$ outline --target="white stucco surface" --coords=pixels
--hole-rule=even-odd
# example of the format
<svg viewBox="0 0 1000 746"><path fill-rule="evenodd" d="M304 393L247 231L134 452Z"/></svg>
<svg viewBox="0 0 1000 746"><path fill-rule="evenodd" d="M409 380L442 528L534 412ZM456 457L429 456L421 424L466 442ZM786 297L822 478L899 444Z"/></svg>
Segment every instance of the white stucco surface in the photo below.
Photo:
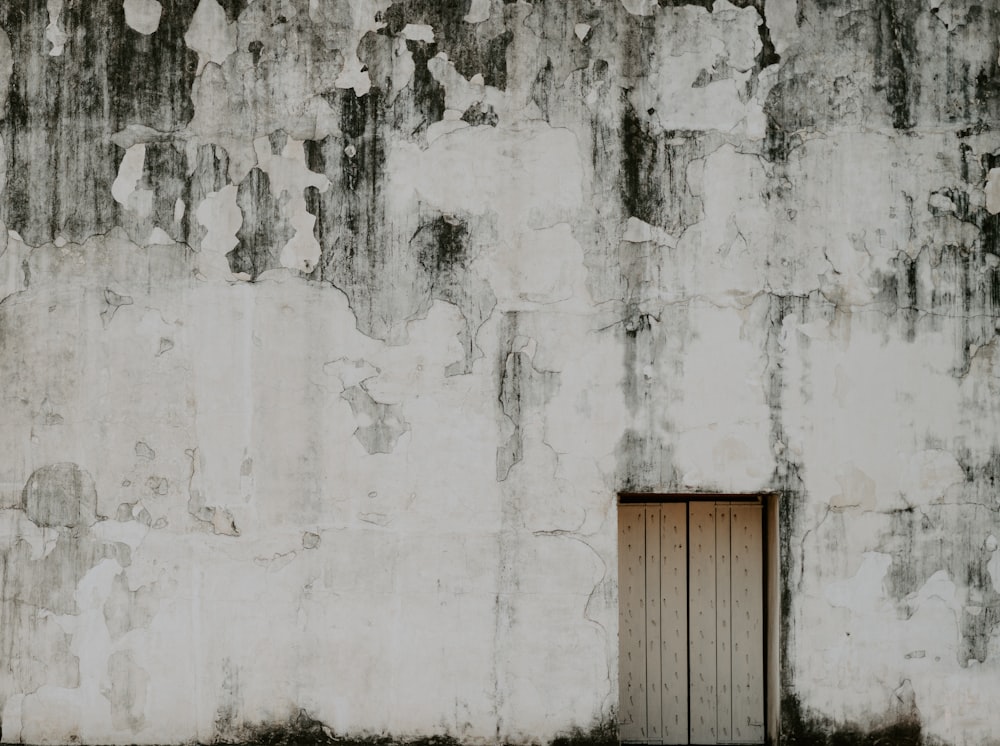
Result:
<svg viewBox="0 0 1000 746"><path fill-rule="evenodd" d="M621 492L775 493L778 632L781 729L788 744L839 736L975 746L1000 740L996 699L1000 654L1000 345L999 9L988 3L791 0L691 2L433 2L429 0L108 2L93 8L52 0L0 13L0 615L0 740L5 743L163 744L253 741L273 732L397 740L446 735L462 743L541 743L569 733L615 738L618 713L617 495Z"/></svg>

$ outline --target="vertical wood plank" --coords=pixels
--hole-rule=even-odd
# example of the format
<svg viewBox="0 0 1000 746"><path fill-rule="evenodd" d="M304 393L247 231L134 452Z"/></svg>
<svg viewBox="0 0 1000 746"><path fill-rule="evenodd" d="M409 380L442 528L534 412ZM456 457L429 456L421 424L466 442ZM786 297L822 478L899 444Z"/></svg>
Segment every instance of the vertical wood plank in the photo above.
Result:
<svg viewBox="0 0 1000 746"><path fill-rule="evenodd" d="M646 696L645 591L644 556L645 550L645 508L640 505L621 505L619 509L619 702L620 736L622 740L639 741L647 739L646 722L647 717Z"/></svg>
<svg viewBox="0 0 1000 746"><path fill-rule="evenodd" d="M660 538L661 564L660 582L661 594L661 694L663 725L662 744L688 744L688 716L687 561L687 505L683 503L666 503L661 506Z"/></svg>
<svg viewBox="0 0 1000 746"><path fill-rule="evenodd" d="M689 506L689 588L690 742L701 744L714 744L718 742L716 679L717 674L716 633L716 553L715 508L713 503L691 502Z"/></svg>
<svg viewBox="0 0 1000 746"><path fill-rule="evenodd" d="M725 503L716 503L716 576L717 666L717 708L718 738L720 742L732 741L732 671L731 646L731 603L730 506Z"/></svg>
<svg viewBox="0 0 1000 746"><path fill-rule="evenodd" d="M645 528L645 562L646 644L647 690L647 738L656 743L660 743L662 736L661 672L660 595L660 523L661 505L650 505L646 507Z"/></svg>
<svg viewBox="0 0 1000 746"><path fill-rule="evenodd" d="M733 505L732 510L732 559L733 743L763 743L764 734L763 576L763 538L762 507L758 505Z"/></svg>

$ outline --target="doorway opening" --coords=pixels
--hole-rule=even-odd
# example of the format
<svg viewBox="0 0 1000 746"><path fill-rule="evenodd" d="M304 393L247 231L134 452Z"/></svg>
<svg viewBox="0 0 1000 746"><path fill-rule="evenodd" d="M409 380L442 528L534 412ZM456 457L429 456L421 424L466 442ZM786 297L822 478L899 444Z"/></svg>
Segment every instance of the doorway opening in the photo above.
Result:
<svg viewBox="0 0 1000 746"><path fill-rule="evenodd" d="M619 575L619 737L622 742L656 744L765 744L775 734L777 721L776 692L771 685L777 683L777 624L777 500L775 495L682 495L622 494L618 505Z"/></svg>

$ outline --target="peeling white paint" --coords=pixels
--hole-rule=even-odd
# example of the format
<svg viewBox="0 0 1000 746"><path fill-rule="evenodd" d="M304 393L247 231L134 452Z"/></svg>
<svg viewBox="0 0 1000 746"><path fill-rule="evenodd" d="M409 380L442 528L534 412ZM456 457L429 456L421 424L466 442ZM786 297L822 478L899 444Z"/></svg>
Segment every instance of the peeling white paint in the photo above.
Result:
<svg viewBox="0 0 1000 746"><path fill-rule="evenodd" d="M68 37L64 29L61 25L61 15L63 10L64 4L63 0L47 0L47 10L49 19L49 23L46 29L46 39L50 42L51 47L48 53L51 56L59 56L63 53L63 49Z"/></svg>
<svg viewBox="0 0 1000 746"><path fill-rule="evenodd" d="M123 6L126 22L130 28L144 35L153 34L159 27L162 11L162 4L156 0L123 0Z"/></svg>
<svg viewBox="0 0 1000 746"><path fill-rule="evenodd" d="M345 60L344 66L336 80L336 87L344 89L353 89L358 97L365 96L371 89L371 81L366 68L362 65L360 61L355 58Z"/></svg>
<svg viewBox="0 0 1000 746"><path fill-rule="evenodd" d="M431 26L424 24L416 24L408 23L403 28L401 32L406 39L413 41L423 41L429 43L434 43L434 32Z"/></svg>
<svg viewBox="0 0 1000 746"><path fill-rule="evenodd" d="M201 0L191 20L191 24L184 37L185 44L199 54L198 72L200 73L209 62L221 65L237 49L237 32L236 25L228 22L225 11L216 0Z"/></svg>
<svg viewBox="0 0 1000 746"><path fill-rule="evenodd" d="M142 177L145 160L146 145L140 143L132 146L127 149L119 166L117 177L112 185L112 195L116 202L128 207L128 201L135 191L138 184Z"/></svg>
<svg viewBox="0 0 1000 746"><path fill-rule="evenodd" d="M0 375L7 393L0 439L0 559L9 569L0 640L11 659L0 681L0 715L5 739L41 743L172 743L258 740L254 723L283 731L310 717L333 734L452 737L463 743L544 741L598 723L616 727L618 647L616 492L778 492L780 497L781 680L825 738L869 735L910 717L926 739L967 746L995 741L1000 559L994 513L1000 410L996 236L989 229L1000 202L992 132L978 130L1000 103L978 76L992 71L995 39L1000 17L985 7L970 30L965 2L893 3L894 16L781 0L746 7L623 0L570 8L479 0L463 5L372 0L248 3L238 9L208 0L164 13L150 0L127 0L125 38L143 46L141 85L122 86L66 37L66 0L50 0L29 28L15 12L0 35L0 99L15 85L27 118L13 109L0 154ZM40 510L48 496L70 494L87 515ZM92 493L51 475L88 473ZM30 77L58 64L65 86ZM98 7L71 31L93 35ZM79 102L80 69L95 98Z"/></svg>
<svg viewBox="0 0 1000 746"><path fill-rule="evenodd" d="M243 216L236 202L237 186L230 185L210 194L196 207L196 217L200 224L208 230L207 235L202 239L201 248L206 256L213 258L209 261L212 267L218 267L227 276L229 272L224 255L238 244L236 234L242 224ZM206 269L203 262L202 271Z"/></svg>
<svg viewBox="0 0 1000 746"><path fill-rule="evenodd" d="M467 23L473 24L480 23L489 20L491 12L491 0L471 0L468 11L463 20Z"/></svg>
<svg viewBox="0 0 1000 746"><path fill-rule="evenodd" d="M986 186L986 208L992 214L1000 213L1000 168L994 168L989 171Z"/></svg>

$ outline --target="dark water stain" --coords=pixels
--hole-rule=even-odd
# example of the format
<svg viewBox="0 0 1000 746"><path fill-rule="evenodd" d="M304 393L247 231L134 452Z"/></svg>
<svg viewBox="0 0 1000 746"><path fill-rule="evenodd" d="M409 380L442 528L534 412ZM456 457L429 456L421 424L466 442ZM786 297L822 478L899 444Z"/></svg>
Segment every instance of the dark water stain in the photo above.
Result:
<svg viewBox="0 0 1000 746"><path fill-rule="evenodd" d="M650 224L665 228L668 232L676 233L698 221L701 211L701 201L691 192L687 179L687 167L703 154L698 134L693 132L653 132L647 122L628 101L624 101L620 133L622 156L620 182L621 196L626 215L636 217Z"/></svg>
<svg viewBox="0 0 1000 746"><path fill-rule="evenodd" d="M280 201L272 194L268 174L255 166L237 188L237 203L244 217L237 233L238 245L226 254L232 273L244 273L254 279L267 270L280 267L280 250L294 236L294 229L283 215Z"/></svg>
<svg viewBox="0 0 1000 746"><path fill-rule="evenodd" d="M922 734L922 726L917 711L899 707L896 712L888 712L883 723L865 727L852 723L837 723L827 718L804 710L795 694L784 694L781 703L781 744L792 746L930 746L931 742Z"/></svg>
<svg viewBox="0 0 1000 746"><path fill-rule="evenodd" d="M763 108L766 119L765 140L762 147L763 157L772 162L781 163L786 162L791 151L802 143L801 137L796 134L798 130L816 127L818 119L815 107L809 105L816 86L815 76L807 73L779 79L768 93Z"/></svg>
<svg viewBox="0 0 1000 746"><path fill-rule="evenodd" d="M186 206L181 222L184 239L189 245L196 248L201 246L201 242L208 232L198 221L196 213L198 207L208 195L224 188L229 182L228 178L229 160L228 154L223 147L211 144L205 144L198 147L193 171L187 179L183 198Z"/></svg>
<svg viewBox="0 0 1000 746"><path fill-rule="evenodd" d="M555 77L551 58L547 58L546 62L538 72L532 85L531 98L541 112L544 119L550 122L552 102L554 97Z"/></svg>
<svg viewBox="0 0 1000 746"><path fill-rule="evenodd" d="M399 286L407 288L409 281L396 282L401 263L395 261L398 238L386 217L383 190L387 138L392 135L387 122L387 106L381 88L373 87L365 96L357 96L351 90L331 92L326 99L338 113L342 134L304 143L308 168L327 175L331 185L324 194L313 188L306 189L306 208L317 217L313 232L321 248L321 256L312 278L331 283L347 295L361 330L368 335L383 338L388 335L393 311L390 299Z"/></svg>
<svg viewBox="0 0 1000 746"><path fill-rule="evenodd" d="M94 482L91 476L74 463L58 463L41 467L33 472L22 490L21 507L30 520L38 526L76 528L91 526L96 520L97 494Z"/></svg>
<svg viewBox="0 0 1000 746"><path fill-rule="evenodd" d="M786 384L784 364L785 351L781 343L783 321L793 312L804 322L815 316L815 298L769 294L766 319L767 335L765 348L768 363L764 373L764 393L769 415L769 442L776 461L769 485L777 496L778 522L779 604L778 627L779 661L778 682L782 697L782 740L787 727L790 738L794 738L799 722L786 723L785 698L794 695L794 652L791 648L793 637L793 601L798 594L798 580L802 571L801 542L804 510L808 496L804 488L803 465L793 458L784 416L783 397ZM798 702L794 698L788 701L793 708ZM806 738L798 743L810 743ZM798 710L788 713L794 717Z"/></svg>
<svg viewBox="0 0 1000 746"><path fill-rule="evenodd" d="M440 51L445 51L458 72L467 78L482 74L485 84L504 90L507 85L507 51L513 39L513 32L508 29L496 30L493 24L470 24L463 21L471 6L471 0L405 0L391 5L376 18L384 22L389 33L393 35L399 34L407 23L432 25Z"/></svg>
<svg viewBox="0 0 1000 746"><path fill-rule="evenodd" d="M897 319L902 337L911 342L917 341L920 330L941 331L947 324L956 334L958 354L951 366L953 375L963 378L969 371L974 352L995 339L1000 318L1000 266L994 254L983 246L963 246L945 244L934 248L924 247L914 258L900 252L890 263L887 271L873 271L872 284L876 289L875 300L879 308L887 317ZM928 286L920 280L929 276L934 284Z"/></svg>
<svg viewBox="0 0 1000 746"><path fill-rule="evenodd" d="M187 172L187 160L181 143L169 142L146 143L145 148L145 156L142 176L136 188L153 192L152 210L144 222L145 234L154 227L159 227L176 242L184 241L186 237L184 227L183 214L179 220L175 210L178 200L184 201L189 192L189 178ZM194 207L189 204L185 204L185 212Z"/></svg>
<svg viewBox="0 0 1000 746"><path fill-rule="evenodd" d="M492 105L475 102L468 107L463 113L461 119L469 124L473 126L487 126L496 127L498 123L499 118Z"/></svg>
<svg viewBox="0 0 1000 746"><path fill-rule="evenodd" d="M31 245L45 244L60 234L75 242L106 231L116 222L120 212L110 193L122 152L111 141L111 135L134 123L169 131L183 128L194 114L190 94L198 57L182 40L198 2L194 0L164 0L159 30L150 36L139 34L126 25L121 4L66 3L61 19L68 38L61 56L38 54L51 47L44 36L48 21L46 0L28 0L0 5L0 25L10 38L14 62L6 113L0 131L7 144L7 184L2 203L2 219Z"/></svg>
<svg viewBox="0 0 1000 746"><path fill-rule="evenodd" d="M420 737L395 737L390 735L356 736L335 733L332 729L312 717L303 709L284 722L241 726L227 730L224 738L217 739L214 743L223 743L241 746L451 746L463 746L463 741L449 735L440 735ZM548 744L552 746L612 746L618 743L617 725L612 716L588 728L574 727L554 737Z"/></svg>
<svg viewBox="0 0 1000 746"><path fill-rule="evenodd" d="M910 508L895 511L890 514L890 527L880 539L879 550L890 554L892 561L884 582L887 593L894 599L901 614L907 617L911 614L910 597L936 572L945 570L950 580L963 590L965 601L959 621L960 646L957 651L957 662L964 667L971 661L985 662L990 639L1000 623L1000 595L995 589L987 566L994 552L987 545L988 536L997 533L996 527L1000 521L1000 510L973 503L927 505L920 509Z"/></svg>
<svg viewBox="0 0 1000 746"><path fill-rule="evenodd" d="M362 39L357 50L358 57L367 68L372 85L379 90L384 109L381 115L386 127L398 136L405 137L421 133L426 127L443 118L445 109L445 89L431 74L427 64L439 51L438 43L406 39L405 44L413 62L412 78L402 90L395 90L393 86L394 70L398 64L393 37L386 26L377 32L369 32Z"/></svg>
<svg viewBox="0 0 1000 746"><path fill-rule="evenodd" d="M463 268L469 257L469 233L467 224L460 219L452 216L440 215L422 224L410 241L410 245L415 251L421 265L428 273L437 274Z"/></svg>
<svg viewBox="0 0 1000 746"><path fill-rule="evenodd" d="M69 647L71 639L54 620L58 616L80 614L75 594L79 583L90 570L106 559L114 560L122 569L131 565L131 549L125 544L94 539L89 527L98 519L93 481L76 464L64 463L40 468L27 480L18 511L28 520L48 529L54 542L41 557L34 557L35 551L27 541L17 541L8 549L0 550L0 652L13 684L0 698L1 709L8 694L32 692L43 686L75 688L80 686L79 660Z"/></svg>
<svg viewBox="0 0 1000 746"><path fill-rule="evenodd" d="M321 246L322 256L318 269L318 278L329 281L352 296L362 296L365 288L376 286L378 269L386 244L378 240L388 228L384 219L384 206L381 195L385 156L385 140L384 107L381 90L376 87L364 96L356 96L353 91L339 91L326 98L338 110L342 136L331 135L321 141L307 141L305 145L307 164L310 169L327 175L332 185L324 195L312 188L307 191L307 208L317 216L315 235Z"/></svg>
<svg viewBox="0 0 1000 746"><path fill-rule="evenodd" d="M356 96L353 91L333 91L325 98L338 114L341 134L305 143L307 167L328 177L332 186L324 193L309 188L305 193L307 211L317 216L314 233L321 247L321 259L311 277L333 284L347 295L361 331L374 337L402 342L406 321L424 316L435 298L458 306L466 322L460 335L466 357L451 373L467 372L479 353L474 342L475 334L496 303L489 285L467 270L476 239L467 219L435 213L415 215L416 228L407 230L387 220L383 193L387 142L397 138L421 143L426 126L444 118L446 92L430 73L426 64L438 51L437 43L406 41L415 66L411 82L401 90L392 89L393 37L403 28L395 20L378 32L365 35L358 53L368 67L373 86L365 96ZM479 113L484 124L497 117L489 107Z"/></svg>
<svg viewBox="0 0 1000 746"><path fill-rule="evenodd" d="M471 372L473 362L482 355L475 341L478 330L496 307L496 299L489 282L468 269L474 255L473 236L467 220L454 215L434 213L422 215L420 226L409 241L409 257L415 257L424 275L423 281L418 287L418 293L429 292L430 299L445 301L456 306L462 314L464 325L458 336L464 352L463 359L446 369L446 375L457 375Z"/></svg>
<svg viewBox="0 0 1000 746"><path fill-rule="evenodd" d="M129 730L133 733L138 733L143 727L145 723L146 698L150 676L147 672L136 664L130 650L117 650L108 658L107 669L109 687L105 694L110 702L112 724L116 729Z"/></svg>
<svg viewBox="0 0 1000 746"><path fill-rule="evenodd" d="M914 108L920 92L917 68L919 62L914 25L920 9L912 3L895 0L879 0L875 3L876 25L874 67L875 79L874 90L883 92L891 110L893 127L900 130L910 129L915 123Z"/></svg>
<svg viewBox="0 0 1000 746"><path fill-rule="evenodd" d="M276 130L268 134L268 138L270 149L272 155L280 155L287 144L288 138L287 134L282 130Z"/></svg>
<svg viewBox="0 0 1000 746"><path fill-rule="evenodd" d="M765 0L733 0L732 4L739 8L754 7L760 17L762 23L758 26L762 48L758 56L757 63L758 69L780 62L780 57L776 52L770 34L770 30L766 22L765 9ZM659 7L682 7L687 6L703 8L711 14L716 0L658 0Z"/></svg>
<svg viewBox="0 0 1000 746"><path fill-rule="evenodd" d="M227 741L240 731L241 722L240 713L243 708L243 701L240 683L240 668L227 656L222 663L222 691L214 722L216 733Z"/></svg>
<svg viewBox="0 0 1000 746"><path fill-rule="evenodd" d="M229 22L233 22L237 20L242 12L251 4L253 0L216 0L225 11Z"/></svg>
<svg viewBox="0 0 1000 746"><path fill-rule="evenodd" d="M661 320L641 311L636 301L627 299L625 316L620 328L624 344L623 364L624 368L623 391L625 403L634 423L622 435L616 447L616 486L619 491L668 491L680 485L680 476L673 463L673 443L662 435L668 423L659 421L663 412L654 403L662 394L662 390L642 373L647 367L663 363L668 354L666 347L667 333ZM676 327L682 334L683 324ZM679 376L683 371L677 368L676 372Z"/></svg>
<svg viewBox="0 0 1000 746"><path fill-rule="evenodd" d="M253 40L248 43L247 50L251 55L252 62L255 66L259 64L263 52L264 46L260 40Z"/></svg>
<svg viewBox="0 0 1000 746"><path fill-rule="evenodd" d="M629 427L623 434L615 448L616 472L616 486L623 492L652 492L668 490L679 483L680 477L673 464L673 445L652 434Z"/></svg>
<svg viewBox="0 0 1000 746"><path fill-rule="evenodd" d="M497 448L496 465L497 482L506 480L512 467L522 460L524 452L523 423L524 413L544 406L559 388L559 372L536 369L531 357L525 350L514 347L527 339L520 334L520 320L517 312L505 312L501 324L501 341L497 363L498 381L498 400L502 414L513 427L513 431L504 443Z"/></svg>
<svg viewBox="0 0 1000 746"><path fill-rule="evenodd" d="M461 742L453 737L446 735L413 738L395 737L388 735L359 735L337 734L329 727L313 717L303 708L283 721L279 720L264 723L244 724L228 728L210 743L218 745L225 744L233 746L461 746Z"/></svg>
<svg viewBox="0 0 1000 746"><path fill-rule="evenodd" d="M103 612L107 628L112 641L116 641L131 630L148 627L158 609L157 583L141 586L134 591L130 589L127 574L124 570L115 576L107 599L103 607Z"/></svg>

